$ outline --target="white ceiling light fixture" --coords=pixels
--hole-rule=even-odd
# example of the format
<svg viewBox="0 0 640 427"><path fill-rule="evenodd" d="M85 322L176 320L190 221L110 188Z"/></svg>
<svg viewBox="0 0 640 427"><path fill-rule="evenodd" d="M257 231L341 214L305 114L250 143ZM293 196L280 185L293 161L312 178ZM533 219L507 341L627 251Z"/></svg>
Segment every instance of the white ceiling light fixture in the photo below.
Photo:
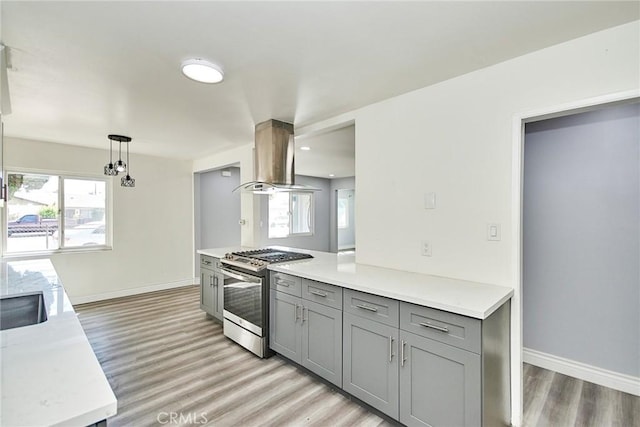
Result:
<svg viewBox="0 0 640 427"><path fill-rule="evenodd" d="M208 61L199 58L189 59L183 62L181 67L183 75L195 81L212 84L221 82L224 77L224 73L220 67Z"/></svg>
<svg viewBox="0 0 640 427"><path fill-rule="evenodd" d="M302 146L301 145L300 150L305 151L310 151L311 149L310 147L306 146Z"/></svg>

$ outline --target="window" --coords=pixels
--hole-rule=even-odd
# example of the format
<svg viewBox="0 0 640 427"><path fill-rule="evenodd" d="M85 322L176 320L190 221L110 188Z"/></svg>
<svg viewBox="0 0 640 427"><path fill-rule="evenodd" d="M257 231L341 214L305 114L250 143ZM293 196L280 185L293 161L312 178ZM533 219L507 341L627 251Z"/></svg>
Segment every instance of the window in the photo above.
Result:
<svg viewBox="0 0 640 427"><path fill-rule="evenodd" d="M337 222L338 228L349 228L349 198L345 197L339 195L337 200L338 204L337 209Z"/></svg>
<svg viewBox="0 0 640 427"><path fill-rule="evenodd" d="M313 193L301 192L282 192L269 195L269 227L268 238L282 238L295 235L313 235Z"/></svg>
<svg viewBox="0 0 640 427"><path fill-rule="evenodd" d="M83 178L52 175L9 172L8 176L8 193L5 253L22 253L74 249L85 249L108 246L108 242L106 231L107 227L107 181L99 178Z"/></svg>

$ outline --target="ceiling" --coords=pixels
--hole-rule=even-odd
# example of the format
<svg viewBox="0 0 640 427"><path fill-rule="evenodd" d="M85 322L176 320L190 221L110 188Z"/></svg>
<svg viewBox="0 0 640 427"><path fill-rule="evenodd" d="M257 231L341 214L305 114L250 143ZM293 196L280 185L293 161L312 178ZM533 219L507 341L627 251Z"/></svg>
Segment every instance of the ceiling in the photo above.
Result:
<svg viewBox="0 0 640 427"><path fill-rule="evenodd" d="M185 159L193 159L252 142L254 124L273 118L302 126L542 48L640 18L638 2L545 2L479 2L335 2L159 1L155 2L111 1L105 2L1 1L1 42L10 47L9 83L13 113L5 118L5 135L76 145L105 148L109 132L132 136L131 152ZM333 173L329 167L341 165L335 156L354 150L335 146L353 135L353 127L330 137L321 135L304 143L318 147L299 155L296 164L299 173L307 173L306 166L318 162L316 175ZM180 75L180 62L197 56L220 64L226 73L224 82L216 85L199 84ZM329 139L335 142L322 153L319 147Z"/></svg>

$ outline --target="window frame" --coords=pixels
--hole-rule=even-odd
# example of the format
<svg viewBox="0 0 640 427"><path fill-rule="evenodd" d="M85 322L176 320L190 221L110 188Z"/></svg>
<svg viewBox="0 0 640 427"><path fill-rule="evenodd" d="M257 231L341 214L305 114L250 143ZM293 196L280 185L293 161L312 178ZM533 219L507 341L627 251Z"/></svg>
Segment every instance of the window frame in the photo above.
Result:
<svg viewBox="0 0 640 427"><path fill-rule="evenodd" d="M315 229L315 200L313 192L293 191L289 193L289 232L287 237L308 236L313 236ZM309 232L302 232L292 233L291 231L293 228L293 195L307 195L307 193L310 197L309 218Z"/></svg>
<svg viewBox="0 0 640 427"><path fill-rule="evenodd" d="M348 197L341 197L337 194L337 216L336 221L338 229L346 229L350 228L350 223L349 219L350 213L350 201ZM344 222L342 225L340 222L340 207L341 202L345 203L344 210L345 208L344 217Z"/></svg>
<svg viewBox="0 0 640 427"><path fill-rule="evenodd" d="M8 220L9 199L3 205L2 238L2 258L19 258L34 257L59 253L83 253L113 250L113 238L112 234L113 226L112 196L113 188L112 179L103 175L95 175L87 173L78 173L26 168L9 167L3 171L8 183L8 177L13 174L58 176L58 193L57 197L58 211L58 247L51 249L41 249L29 251L21 251L9 252L7 247L8 231ZM99 181L105 183L105 243L101 245L67 247L61 246L60 242L64 242L64 235L65 223L64 219L65 203L64 183L66 179L77 180Z"/></svg>
<svg viewBox="0 0 640 427"><path fill-rule="evenodd" d="M286 192L288 199L288 210L287 214L288 218L288 230L286 236L282 236L270 237L270 225L267 227L267 237L270 239L284 239L292 237L309 236L313 236L315 232L315 200L314 193L309 191L292 191ZM309 232L292 232L293 226L293 195L306 195L310 195L309 222ZM267 202L267 222L269 225L269 213L271 198L269 198Z"/></svg>

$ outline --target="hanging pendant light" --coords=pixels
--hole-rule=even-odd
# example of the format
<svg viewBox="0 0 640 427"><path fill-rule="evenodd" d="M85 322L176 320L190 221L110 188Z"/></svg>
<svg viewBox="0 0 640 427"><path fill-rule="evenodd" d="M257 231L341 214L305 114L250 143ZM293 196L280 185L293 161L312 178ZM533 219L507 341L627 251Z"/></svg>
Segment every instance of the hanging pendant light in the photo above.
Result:
<svg viewBox="0 0 640 427"><path fill-rule="evenodd" d="M135 187L135 179L130 176L130 171L129 150L129 144L132 138L128 138L127 142L126 140L127 146L127 155L126 172L126 176L121 178L121 186L124 187Z"/></svg>
<svg viewBox="0 0 640 427"><path fill-rule="evenodd" d="M122 161L122 157L121 148L122 142L127 142L127 143L132 139L130 138L125 136L113 135L111 136L117 137L116 139L119 143L119 159L115 164L115 168L117 172L124 172L126 169L126 164Z"/></svg>
<svg viewBox="0 0 640 427"><path fill-rule="evenodd" d="M113 176L118 175L118 171L115 168L112 159L112 144L114 139L112 137L115 135L108 135L109 141L110 139L109 159L109 163L104 166L104 175L111 176Z"/></svg>

